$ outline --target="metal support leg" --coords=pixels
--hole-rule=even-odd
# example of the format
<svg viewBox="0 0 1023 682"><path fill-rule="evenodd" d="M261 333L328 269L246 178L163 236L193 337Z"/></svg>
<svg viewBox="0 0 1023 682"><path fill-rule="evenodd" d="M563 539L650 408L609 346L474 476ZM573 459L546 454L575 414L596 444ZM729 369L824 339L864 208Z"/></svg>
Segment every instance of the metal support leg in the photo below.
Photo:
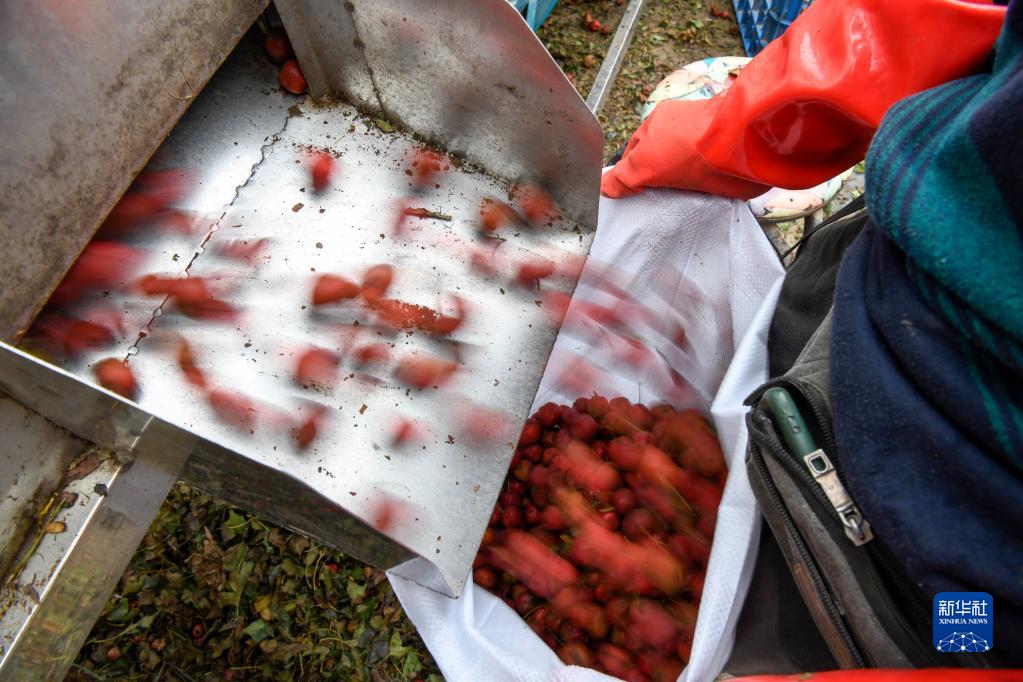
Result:
<svg viewBox="0 0 1023 682"><path fill-rule="evenodd" d="M5 345L0 343L0 388L21 404L71 432L115 453L113 457L97 457L95 467L56 492L59 513L27 541L14 571L5 582L0 607L0 634L3 644L0 678L22 680L62 679L68 669L167 494L199 439L191 434L147 414L131 404Z"/></svg>
<svg viewBox="0 0 1023 682"><path fill-rule="evenodd" d="M616 31L604 60L588 95L586 99L586 105L595 116L601 111L613 87L614 82L621 68L625 54L631 42L637 23L638 17L643 6L645 0L630 0L622 19Z"/></svg>
<svg viewBox="0 0 1023 682"><path fill-rule="evenodd" d="M804 217L803 222L803 233L804 235L811 231L824 220L824 210L822 208Z"/></svg>

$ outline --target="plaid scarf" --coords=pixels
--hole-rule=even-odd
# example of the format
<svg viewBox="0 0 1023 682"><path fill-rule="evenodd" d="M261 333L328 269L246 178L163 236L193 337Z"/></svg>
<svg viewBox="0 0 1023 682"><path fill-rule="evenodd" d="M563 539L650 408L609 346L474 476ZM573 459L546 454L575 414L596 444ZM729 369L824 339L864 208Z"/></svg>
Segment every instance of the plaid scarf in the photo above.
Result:
<svg viewBox="0 0 1023 682"><path fill-rule="evenodd" d="M996 597L995 653L1012 665L1023 665L1023 189L1023 0L1012 1L988 72L953 81L897 102L887 113L867 155L867 202L871 222L844 257L836 288L831 341L831 394L839 458L849 487L878 536L929 596L937 591L986 591Z"/></svg>

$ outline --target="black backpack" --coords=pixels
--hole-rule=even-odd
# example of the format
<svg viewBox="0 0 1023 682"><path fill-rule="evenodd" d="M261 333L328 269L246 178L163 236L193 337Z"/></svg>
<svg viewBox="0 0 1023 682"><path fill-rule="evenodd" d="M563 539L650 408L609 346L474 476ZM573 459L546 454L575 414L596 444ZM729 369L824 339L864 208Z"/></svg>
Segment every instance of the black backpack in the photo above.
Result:
<svg viewBox="0 0 1023 682"><path fill-rule="evenodd" d="M830 314L838 268L844 254L869 220L862 196L801 239L796 260L788 270L768 338L770 380L749 396L747 472L770 532L763 531L752 583L738 623L734 650L725 670L733 674L778 673L862 667L996 667L1004 663L996 650L982 656L940 653L931 645L931 598L904 577L898 561L878 542L845 487L831 429L832 408L829 396L829 364ZM801 420L798 429L779 428L778 420ZM794 431L807 436L805 442L792 441Z"/></svg>

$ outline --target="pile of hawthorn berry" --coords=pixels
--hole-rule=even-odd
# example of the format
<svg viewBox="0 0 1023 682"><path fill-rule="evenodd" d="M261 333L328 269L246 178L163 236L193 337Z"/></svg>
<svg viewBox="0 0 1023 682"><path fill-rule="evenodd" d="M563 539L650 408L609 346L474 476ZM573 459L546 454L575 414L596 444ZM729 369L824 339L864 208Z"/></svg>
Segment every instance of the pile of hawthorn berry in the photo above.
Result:
<svg viewBox="0 0 1023 682"><path fill-rule="evenodd" d="M650 408L621 398L594 397L577 399L572 406L545 404L524 425L508 476L474 564L474 582L508 602L565 663L594 668L630 681L675 681L689 657L718 508L727 472L715 432L703 417L693 410L677 411L666 404Z"/></svg>

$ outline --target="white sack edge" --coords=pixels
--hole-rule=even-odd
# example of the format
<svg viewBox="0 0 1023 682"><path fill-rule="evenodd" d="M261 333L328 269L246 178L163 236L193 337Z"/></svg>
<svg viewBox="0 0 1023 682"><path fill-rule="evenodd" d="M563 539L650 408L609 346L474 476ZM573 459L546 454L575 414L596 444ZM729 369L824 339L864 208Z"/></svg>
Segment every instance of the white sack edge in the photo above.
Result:
<svg viewBox="0 0 1023 682"><path fill-rule="evenodd" d="M620 395L651 405L662 399L712 412L730 470L722 501L689 664L680 679L686 682L707 682L718 675L731 652L736 624L750 580L759 534L759 515L744 467L746 436L742 399L767 379L766 337L784 272L771 245L743 202L698 193L651 189L620 201L601 197L597 232L575 296L600 303L601 264L614 264L617 285L659 314L644 327L642 342L662 355L688 383L689 390L682 397L664 371L628 369L613 361L611 345L605 334L560 333L531 409L546 402L571 403L579 394L558 383L570 358L583 357L598 369L594 389L608 396ZM389 573L396 594L447 680L595 682L615 679L589 669L565 665L507 604L472 583L457 601ZM671 331L676 323L686 331L686 348L679 348Z"/></svg>

